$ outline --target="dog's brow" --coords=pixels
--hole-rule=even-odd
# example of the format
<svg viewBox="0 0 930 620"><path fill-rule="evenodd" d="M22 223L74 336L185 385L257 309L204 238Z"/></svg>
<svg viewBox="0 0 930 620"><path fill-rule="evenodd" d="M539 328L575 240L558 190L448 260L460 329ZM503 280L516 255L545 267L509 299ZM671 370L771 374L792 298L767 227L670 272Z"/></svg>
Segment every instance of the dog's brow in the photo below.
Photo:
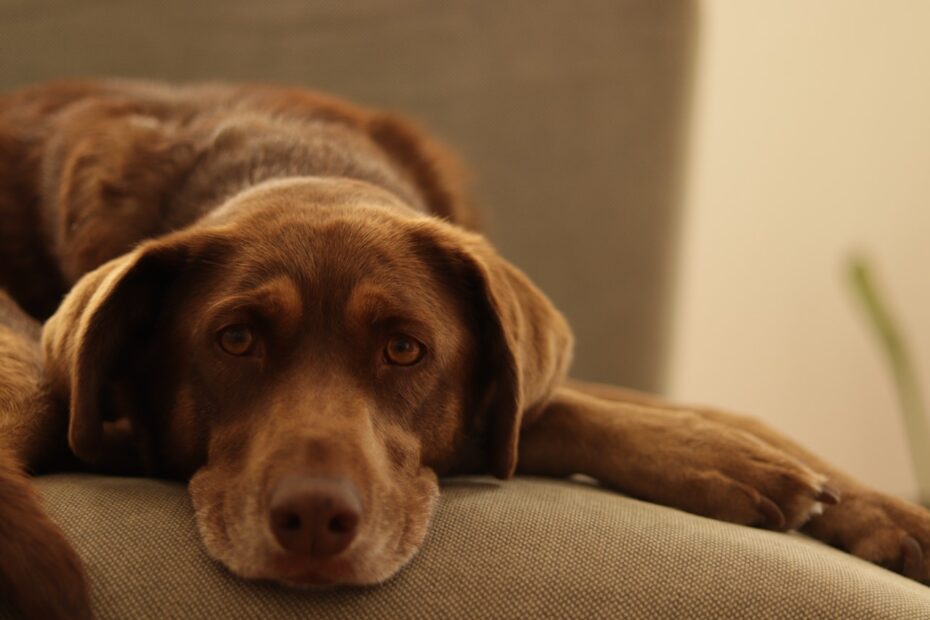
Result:
<svg viewBox="0 0 930 620"><path fill-rule="evenodd" d="M289 277L285 275L279 275L250 290L243 291L214 303L207 311L211 314L218 314L224 312L230 312L246 308L256 308L279 319L289 323L299 321L303 311L303 301L297 284Z"/></svg>
<svg viewBox="0 0 930 620"><path fill-rule="evenodd" d="M416 308L417 304L405 296L393 293L377 284L369 282L362 282L355 287L349 296L345 308L347 319L355 324L372 324L394 318L400 318L418 323L424 322Z"/></svg>

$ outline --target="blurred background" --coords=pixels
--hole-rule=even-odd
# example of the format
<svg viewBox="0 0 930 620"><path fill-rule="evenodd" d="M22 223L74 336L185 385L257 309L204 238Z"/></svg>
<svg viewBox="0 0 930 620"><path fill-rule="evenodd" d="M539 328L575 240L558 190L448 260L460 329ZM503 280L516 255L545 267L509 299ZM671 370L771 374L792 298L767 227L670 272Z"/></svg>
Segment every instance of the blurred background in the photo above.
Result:
<svg viewBox="0 0 930 620"><path fill-rule="evenodd" d="M0 89L66 76L104 75L179 80L227 79L296 83L408 114L456 149L474 173L473 191L485 214L486 229L503 254L530 274L568 316L578 336L576 376L664 393L680 401L705 403L757 415L873 485L912 498L916 492L893 386L879 349L845 283L843 267L854 251L869 256L915 354L921 384L930 390L930 173L930 3L923 0L547 0L479 0L440 2L425 0L198 0L0 0Z"/></svg>
<svg viewBox="0 0 930 620"><path fill-rule="evenodd" d="M843 266L853 252L868 255L902 329L907 332L923 392L930 392L930 3L922 0L781 0L701 1L700 36L674 308L673 347L664 386L675 398L721 405L760 416L866 481L908 497L915 493L894 387L880 349L847 287Z"/></svg>

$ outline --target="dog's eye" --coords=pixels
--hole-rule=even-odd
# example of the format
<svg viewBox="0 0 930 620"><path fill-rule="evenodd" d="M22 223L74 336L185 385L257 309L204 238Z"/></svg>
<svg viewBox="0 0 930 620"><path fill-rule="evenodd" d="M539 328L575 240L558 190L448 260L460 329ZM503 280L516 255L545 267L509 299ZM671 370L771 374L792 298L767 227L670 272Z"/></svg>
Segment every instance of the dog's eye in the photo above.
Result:
<svg viewBox="0 0 930 620"><path fill-rule="evenodd" d="M409 336L399 334L391 337L388 341L385 348L385 359L387 363L402 366L410 366L420 361L423 357L425 353L425 346L415 339Z"/></svg>
<svg viewBox="0 0 930 620"><path fill-rule="evenodd" d="M252 351L255 345L255 337L251 328L246 325L232 325L222 329L218 335L218 341L223 350L231 355L240 356L247 355Z"/></svg>

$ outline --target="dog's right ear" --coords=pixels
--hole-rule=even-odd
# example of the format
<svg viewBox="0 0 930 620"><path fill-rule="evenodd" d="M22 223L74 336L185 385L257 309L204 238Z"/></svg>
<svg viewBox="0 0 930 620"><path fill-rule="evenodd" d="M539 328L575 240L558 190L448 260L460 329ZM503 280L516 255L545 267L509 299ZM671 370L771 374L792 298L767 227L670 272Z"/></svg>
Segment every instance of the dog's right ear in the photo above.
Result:
<svg viewBox="0 0 930 620"><path fill-rule="evenodd" d="M229 238L210 230L186 230L142 245L130 253L105 264L81 278L43 328L42 345L46 370L52 391L59 401L67 403L69 414L69 445L76 456L88 464L126 469L138 469L147 466L138 404L128 401L116 390L115 380L135 356L144 354L139 345L151 337L162 308L163 299L180 274L200 264L220 264L229 249Z"/></svg>

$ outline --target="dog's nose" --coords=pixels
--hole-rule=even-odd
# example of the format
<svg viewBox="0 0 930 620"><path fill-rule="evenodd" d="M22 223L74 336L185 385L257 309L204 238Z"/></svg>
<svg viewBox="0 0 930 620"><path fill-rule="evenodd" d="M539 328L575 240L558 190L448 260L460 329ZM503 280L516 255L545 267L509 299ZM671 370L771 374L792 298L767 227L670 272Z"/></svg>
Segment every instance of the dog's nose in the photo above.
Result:
<svg viewBox="0 0 930 620"><path fill-rule="evenodd" d="M332 556L346 549L356 536L362 515L362 509L357 490L352 482L342 479L290 475L281 479L271 496L270 507L271 528L277 540L286 550L317 557Z"/></svg>

